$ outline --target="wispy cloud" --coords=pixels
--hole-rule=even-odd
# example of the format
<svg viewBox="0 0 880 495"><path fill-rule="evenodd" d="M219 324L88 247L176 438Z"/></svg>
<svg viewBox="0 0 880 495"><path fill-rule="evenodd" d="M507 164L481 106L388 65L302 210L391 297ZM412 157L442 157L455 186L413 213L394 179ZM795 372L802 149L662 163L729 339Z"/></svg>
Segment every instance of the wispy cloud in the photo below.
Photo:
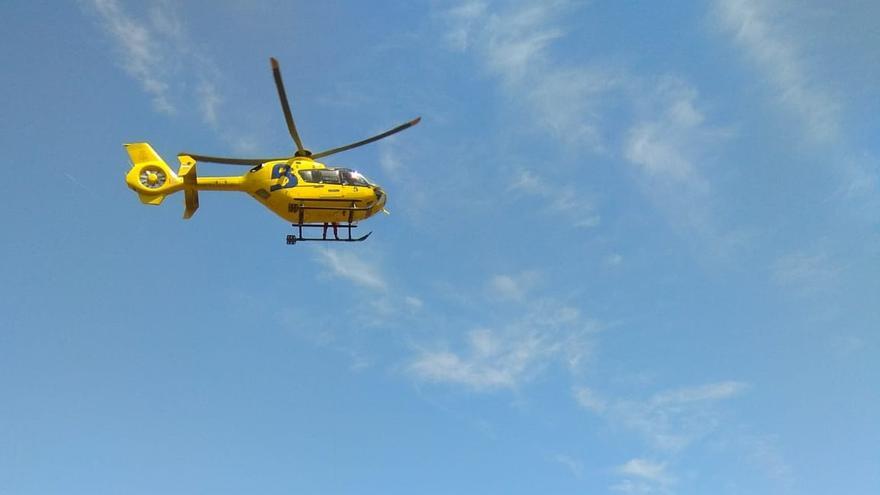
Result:
<svg viewBox="0 0 880 495"><path fill-rule="evenodd" d="M532 270L511 274L500 274L492 276L488 282L487 287L492 297L502 300L514 301L518 302L524 300L530 290L534 288L541 278L540 272Z"/></svg>
<svg viewBox="0 0 880 495"><path fill-rule="evenodd" d="M661 392L653 396L652 400L652 404L659 407L666 406L677 406L686 404L721 400L730 398L736 396L746 388L742 382L728 381L690 387L678 388Z"/></svg>
<svg viewBox="0 0 880 495"><path fill-rule="evenodd" d="M645 117L634 123L628 132L624 147L624 157L639 167L649 180L660 181L666 185L687 186L695 193L706 193L709 186L695 163L705 146L724 133L719 130L705 128L705 116L697 107L697 91L679 78L661 77L648 103Z"/></svg>
<svg viewBox="0 0 880 495"><path fill-rule="evenodd" d="M719 225L714 212L717 200L709 176L722 145L732 137L732 131L721 126L709 124L700 104L699 94L695 88L681 78L666 75L658 78L654 86L645 86L644 93L633 98L637 101L635 118L626 131L622 151L623 157L637 173L633 175L642 192L667 219L669 223L681 231L698 234L699 238L712 243L714 252L728 252L728 244L736 243L739 236L724 232L724 228Z"/></svg>
<svg viewBox="0 0 880 495"><path fill-rule="evenodd" d="M860 77L851 74L870 74L872 69L855 68L847 74L822 72L833 58L848 57L850 53L830 53L826 50L816 50L836 38L823 29L817 30L803 19L804 6L790 2L747 0L715 0L714 9L720 32L729 37L741 51L746 62L755 68L758 81L769 86L779 106L791 115L792 125L802 129L803 139L831 165L840 183L833 195L847 201L856 201L855 216L864 217L864 211L876 211L879 204L880 174L876 155L854 144L852 136L861 132L843 127L853 125L853 119L844 118L847 104L851 102L843 88ZM870 37L866 38L860 33L841 32L854 24L845 18L864 16L865 8L842 4L840 9L825 9L819 19L827 26L835 26L834 30L840 31L836 39L848 39L853 49L869 59L876 58L877 50ZM849 108L859 113L863 113L862 108ZM875 217L868 217L870 223Z"/></svg>
<svg viewBox="0 0 880 495"><path fill-rule="evenodd" d="M620 266L624 261L624 256L618 253L613 253L604 257L603 262L606 266L615 267Z"/></svg>
<svg viewBox="0 0 880 495"><path fill-rule="evenodd" d="M222 98L219 93L215 84L208 81L201 81L197 88L197 92L200 110L203 120L210 125L216 127L219 122L218 111L222 102Z"/></svg>
<svg viewBox="0 0 880 495"><path fill-rule="evenodd" d="M447 11L448 24L447 39L453 49L472 52L480 58L489 73L499 78L504 87L519 101L525 102L541 127L564 142L597 150L605 147L598 126L598 114L607 93L619 90L622 82L615 71L603 68L577 67L558 63L549 53L549 45L566 34L561 21L574 4L567 1L552 1L515 7L504 10L492 9L484 2L465 2Z"/></svg>
<svg viewBox="0 0 880 495"><path fill-rule="evenodd" d="M640 458L633 458L615 469L616 474L624 478L610 488L613 490L628 493L651 493L659 490L663 490L674 482L675 478L668 472L666 463Z"/></svg>
<svg viewBox="0 0 880 495"><path fill-rule="evenodd" d="M485 15L487 7L486 3L482 1L468 1L450 9L447 14L451 20L450 24L450 28L446 35L446 40L454 48L462 51L468 49L471 41L472 34Z"/></svg>
<svg viewBox="0 0 880 495"><path fill-rule="evenodd" d="M146 12L131 14L126 6L116 0L91 0L90 4L98 16L101 25L116 45L122 67L129 76L136 80L152 99L153 106L159 113L174 114L179 110L181 94L190 91L187 87L195 88L191 96L197 103L197 109L205 123L216 127L218 120L218 113L222 98L217 88L216 71L211 60L197 50L186 34L186 27L177 15L171 2L158 2L151 4ZM191 81L190 73L197 73L196 81Z"/></svg>
<svg viewBox="0 0 880 495"><path fill-rule="evenodd" d="M606 409L608 405L607 401L599 396L589 388L585 387L578 387L573 390L573 392L576 402L582 407L595 413L603 413Z"/></svg>
<svg viewBox="0 0 880 495"><path fill-rule="evenodd" d="M594 227L600 224L600 216L597 212L593 203L584 192L580 191L569 185L550 184L536 173L526 170L520 170L512 178L507 190L515 193L539 199L547 211L564 216L573 226L583 228Z"/></svg>
<svg viewBox="0 0 880 495"><path fill-rule="evenodd" d="M735 397L746 389L746 384L734 381L725 381L690 387L684 387L666 390L656 393L647 400L627 399L604 399L588 388L578 387L574 389L573 394L577 403L586 409L607 419L615 424L639 433L655 448L672 452L681 450L696 440L707 435L718 426L719 418L712 406L717 402Z"/></svg>
<svg viewBox="0 0 880 495"><path fill-rule="evenodd" d="M504 388L515 388L545 367L548 360L553 359L561 350L560 343L532 332L522 335L508 336L504 333L487 329L478 329L468 333L464 350L457 352L446 350L431 350L422 352L410 365L410 369L415 376L424 381L465 385L476 390Z"/></svg>
<svg viewBox="0 0 880 495"><path fill-rule="evenodd" d="M170 85L164 77L165 72L162 66L165 61L163 57L159 39L143 21L130 17L117 0L93 0L93 4L102 21L104 27L118 45L125 71L140 83L144 90L151 95L156 110L165 113L172 113L177 110L171 102L169 91Z"/></svg>
<svg viewBox="0 0 880 495"><path fill-rule="evenodd" d="M615 399L603 397L587 387L574 387L573 394L575 401L583 408L603 418L614 426L634 431L642 436L649 445L659 453L668 457L678 454L698 440L704 438L721 426L721 417L715 403L738 396L747 387L743 382L723 381L707 384L662 390L645 399ZM624 493L668 493L677 480L670 471L666 461L636 457L615 468L614 472L621 478L609 488Z"/></svg>
<svg viewBox="0 0 880 495"><path fill-rule="evenodd" d="M423 301L419 298L414 296L405 296L404 299L405 304L410 308L415 311L421 310L424 305Z"/></svg>
<svg viewBox="0 0 880 495"><path fill-rule="evenodd" d="M559 453L553 456L554 461L566 467L573 476L580 479L583 475L583 462L571 456Z"/></svg>
<svg viewBox="0 0 880 495"><path fill-rule="evenodd" d="M365 261L359 256L352 252L341 252L329 249L319 249L317 253L318 260L328 268L333 276L346 279L362 287L383 290L387 289L387 282L376 266Z"/></svg>
<svg viewBox="0 0 880 495"><path fill-rule="evenodd" d="M802 294L810 294L825 291L831 288L838 278L841 269L836 262L823 251L798 250L784 255L776 259L771 268L771 276L773 281L780 285L794 290Z"/></svg>
<svg viewBox="0 0 880 495"><path fill-rule="evenodd" d="M666 482L670 479L666 471L666 467L665 463L653 462L649 460L638 458L634 458L629 461L618 468L617 472L623 475L636 477L656 482Z"/></svg>
<svg viewBox="0 0 880 495"><path fill-rule="evenodd" d="M555 55L553 44L567 35L566 15L583 4L575 2L555 1L536 4L466 2L448 11L448 38L453 48L473 55L489 74L497 78L503 91L529 115L528 124L545 130L561 144L607 157L624 160L632 165L641 190L678 226L699 231L712 239L724 237L713 224L711 184L703 164L730 135L730 131L712 123L701 108L698 90L682 77L671 74L640 74L622 67L588 60L578 65ZM589 193L556 177L543 178L530 169L520 169L510 182L508 190L544 200L547 212L556 215L563 214L577 226L592 227L599 225L600 216Z"/></svg>
<svg viewBox="0 0 880 495"><path fill-rule="evenodd" d="M794 485L794 471L790 464L786 461L780 452L775 437L745 435L739 439L745 450L748 461L760 470L770 479L775 481L786 491Z"/></svg>
<svg viewBox="0 0 880 495"><path fill-rule="evenodd" d="M804 64L805 56L796 36L785 23L786 17L778 12L779 3L750 0L717 0L715 6L721 25L733 38L742 49L747 59L761 71L761 75L772 85L780 102L796 114L813 138L822 141L835 138L839 131L840 105L830 96L829 92L814 80Z"/></svg>
<svg viewBox="0 0 880 495"><path fill-rule="evenodd" d="M417 169L411 168L412 156L410 149L392 138L378 142L379 162L381 169L391 184L398 186L395 204L405 205L404 214L420 220L424 217L426 210L431 209L432 199L437 194L436 190L426 189L424 178ZM393 210L394 206L389 207Z"/></svg>
<svg viewBox="0 0 880 495"><path fill-rule="evenodd" d="M504 340L490 329L472 330L467 337L466 350L460 353L443 350L425 351L411 363L410 370L416 377L429 382L441 382L465 385L474 389L512 388L517 386L524 376L540 358L554 351L544 347L540 341L532 336L512 341Z"/></svg>
<svg viewBox="0 0 880 495"><path fill-rule="evenodd" d="M596 331L596 323L582 317L577 309L549 301L536 301L530 310L495 328L477 328L467 332L463 343L457 346L441 345L426 346L418 350L408 369L412 375L421 381L462 385L473 390L482 391L501 389L515 389L528 382L554 363L560 364L571 370L576 370L590 351L590 335Z"/></svg>

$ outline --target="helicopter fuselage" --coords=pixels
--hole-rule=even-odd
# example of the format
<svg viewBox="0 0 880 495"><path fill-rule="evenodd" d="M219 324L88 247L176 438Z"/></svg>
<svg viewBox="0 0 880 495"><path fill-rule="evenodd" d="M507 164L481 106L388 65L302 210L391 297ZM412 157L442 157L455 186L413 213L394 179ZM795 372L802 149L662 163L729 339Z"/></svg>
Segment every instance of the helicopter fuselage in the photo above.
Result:
<svg viewBox="0 0 880 495"><path fill-rule="evenodd" d="M298 157L292 160L266 163L251 170L243 176L243 190L278 215L291 223L345 223L363 220L383 210L388 197L379 186L370 183L355 171L342 168L333 168L304 157Z"/></svg>
<svg viewBox="0 0 880 495"><path fill-rule="evenodd" d="M366 219L383 210L388 197L379 186L370 182L356 171L338 167L330 167L306 157L296 157L286 160L271 161L255 166L241 176L196 176L195 160L187 155L179 155L180 169L176 174L147 143L133 143L126 146L134 165L126 176L127 185L137 193L143 203L156 205L161 203L165 196L183 190L187 196L187 210L184 217L189 218L198 206L197 191L238 191L247 193L280 217L293 224L336 223L350 224Z"/></svg>

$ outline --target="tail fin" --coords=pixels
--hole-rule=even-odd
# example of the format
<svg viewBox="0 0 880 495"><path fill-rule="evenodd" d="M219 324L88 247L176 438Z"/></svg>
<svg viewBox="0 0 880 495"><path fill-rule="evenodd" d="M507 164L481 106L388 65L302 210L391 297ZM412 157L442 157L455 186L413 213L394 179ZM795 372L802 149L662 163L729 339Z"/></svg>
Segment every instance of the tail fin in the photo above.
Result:
<svg viewBox="0 0 880 495"><path fill-rule="evenodd" d="M185 199L186 209L184 213L184 218L189 219L198 208L198 194L196 188L197 179L195 161L191 157L184 155L179 156L181 166L177 175L148 143L133 143L124 145L133 165L126 175L126 184L137 193L142 203L159 206L166 196L182 189L185 191Z"/></svg>

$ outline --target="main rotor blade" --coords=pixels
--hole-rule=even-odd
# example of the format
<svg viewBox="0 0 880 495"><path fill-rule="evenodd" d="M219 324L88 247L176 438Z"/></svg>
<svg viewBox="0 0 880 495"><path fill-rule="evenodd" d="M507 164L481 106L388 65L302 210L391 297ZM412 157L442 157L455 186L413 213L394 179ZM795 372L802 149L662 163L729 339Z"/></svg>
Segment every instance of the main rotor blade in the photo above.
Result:
<svg viewBox="0 0 880 495"><path fill-rule="evenodd" d="M235 158L217 157L185 153L181 153L178 155L186 155L191 157L198 162L206 162L224 164L238 165L253 166L262 164L267 162L283 160L289 160L291 157L267 158Z"/></svg>
<svg viewBox="0 0 880 495"><path fill-rule="evenodd" d="M282 79L278 62L273 56L270 60L273 74L279 97L286 122L291 136L296 144L298 152L304 152L305 149L299 136L294 122L286 94Z"/></svg>
<svg viewBox="0 0 880 495"><path fill-rule="evenodd" d="M419 123L422 117L418 117L413 120L398 126L392 129L367 139L344 146L316 153L311 155L312 159L316 159L334 154L352 149L364 145L377 141L409 128Z"/></svg>

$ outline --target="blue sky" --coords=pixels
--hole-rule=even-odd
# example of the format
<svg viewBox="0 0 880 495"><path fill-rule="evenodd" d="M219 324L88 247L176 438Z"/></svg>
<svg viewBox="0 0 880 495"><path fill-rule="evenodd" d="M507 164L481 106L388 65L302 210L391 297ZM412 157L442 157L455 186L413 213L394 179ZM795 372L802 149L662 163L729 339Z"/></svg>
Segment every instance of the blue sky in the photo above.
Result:
<svg viewBox="0 0 880 495"><path fill-rule="evenodd" d="M514 1L412 2L135 2L87 0L69 3L5 2L0 142L5 156L0 337L0 494L87 493L426 493L871 494L880 492L880 308L880 195L877 115L880 111L880 6L873 2L718 0L704 2ZM351 142L421 115L421 125L385 141L326 160L360 170L388 190L390 215L367 221L372 238L358 245L284 245L287 225L245 195L204 193L194 219L182 221L183 197L170 197L158 208L142 206L123 181L129 165L121 143L147 140L170 162L178 151L238 156L292 153L269 69L268 56L279 58L302 139L316 151ZM240 169L204 164L199 174L238 173Z"/></svg>

